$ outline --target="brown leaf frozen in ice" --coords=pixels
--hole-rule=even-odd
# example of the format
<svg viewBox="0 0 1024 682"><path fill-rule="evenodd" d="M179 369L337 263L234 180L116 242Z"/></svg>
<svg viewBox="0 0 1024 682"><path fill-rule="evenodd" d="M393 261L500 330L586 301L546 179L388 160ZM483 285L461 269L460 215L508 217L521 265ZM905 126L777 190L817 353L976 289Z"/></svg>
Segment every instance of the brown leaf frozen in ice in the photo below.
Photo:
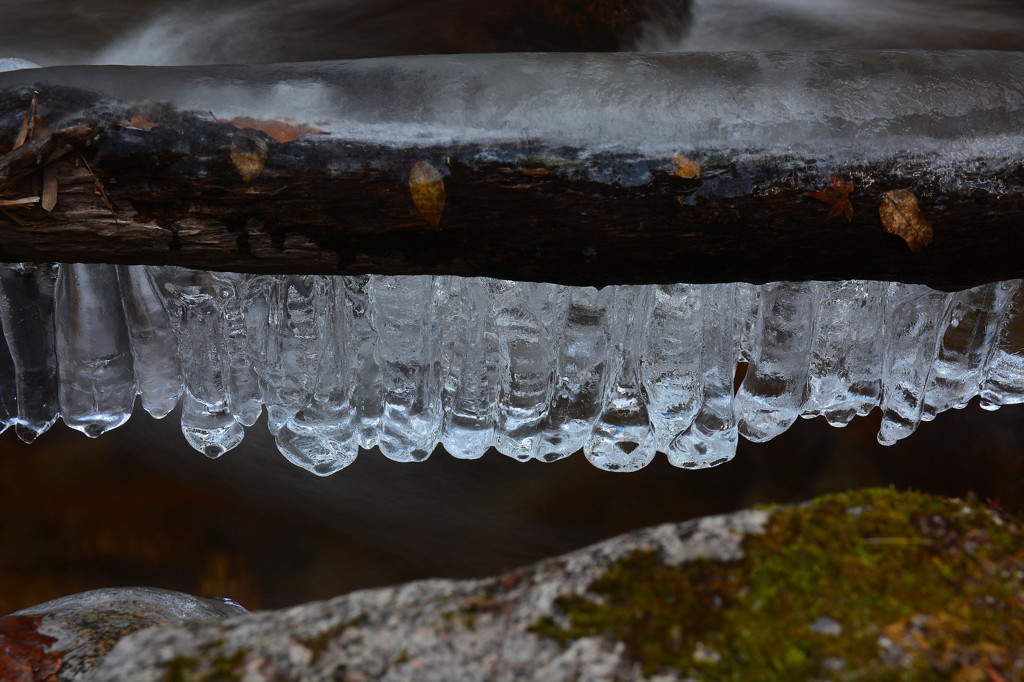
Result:
<svg viewBox="0 0 1024 682"><path fill-rule="evenodd" d="M931 243L933 236L933 228L931 224L920 211L917 198L910 190L902 189L887 192L883 197L879 209L879 214L884 228L888 233L896 235L904 239L911 251L916 253L923 247Z"/></svg>
<svg viewBox="0 0 1024 682"><path fill-rule="evenodd" d="M261 132L280 143L291 142L310 135L323 132L319 129L306 124L296 124L283 121L258 119L246 116L240 116L232 119L228 122L236 128L254 130Z"/></svg>
<svg viewBox="0 0 1024 682"><path fill-rule="evenodd" d="M829 176L830 187L824 190L806 193L811 197L830 205L827 219L831 219L842 215L846 217L848 221L852 220L853 207L848 197L853 192L854 188L852 181L844 182L833 174Z"/></svg>
<svg viewBox="0 0 1024 682"><path fill-rule="evenodd" d="M673 157L674 174L682 179L700 179L701 167L697 161L686 156L681 153L677 153Z"/></svg>
<svg viewBox="0 0 1024 682"><path fill-rule="evenodd" d="M266 162L268 148L266 142L259 136L255 134L241 135L231 142L230 158L246 184L250 183L259 176Z"/></svg>
<svg viewBox="0 0 1024 682"><path fill-rule="evenodd" d="M40 204L43 209L48 212L52 212L56 204L58 195L58 191L57 168L55 164L51 164L44 167L42 173L42 188Z"/></svg>
<svg viewBox="0 0 1024 682"><path fill-rule="evenodd" d="M116 122L119 126L135 130L148 131L160 126L158 124L148 120L140 118L132 118L129 120L123 120Z"/></svg>
<svg viewBox="0 0 1024 682"><path fill-rule="evenodd" d="M43 122L39 113L38 100L38 92L34 92L27 112L24 118L18 135L13 145L12 150L17 150L37 133L43 127Z"/></svg>
<svg viewBox="0 0 1024 682"><path fill-rule="evenodd" d="M56 675L61 668L65 651L52 651L51 646L57 639L39 632L44 616L13 616L0 617L0 679L12 682L56 682Z"/></svg>
<svg viewBox="0 0 1024 682"><path fill-rule="evenodd" d="M440 229L440 221L445 205L445 191L442 174L434 167L425 161L418 161L411 170L409 177L409 184L414 204L421 215L432 228Z"/></svg>

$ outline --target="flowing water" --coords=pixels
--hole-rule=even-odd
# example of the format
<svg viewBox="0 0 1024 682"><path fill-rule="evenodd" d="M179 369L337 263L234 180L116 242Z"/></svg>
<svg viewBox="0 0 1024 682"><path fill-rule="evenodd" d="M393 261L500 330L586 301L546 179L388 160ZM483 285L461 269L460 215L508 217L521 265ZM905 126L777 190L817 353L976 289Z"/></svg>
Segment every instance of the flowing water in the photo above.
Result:
<svg viewBox="0 0 1024 682"><path fill-rule="evenodd" d="M139 413L124 428L92 441L59 426L28 447L9 431L0 440L0 613L76 590L120 584L145 584L232 597L251 608L278 606L371 585L420 577L480 575L508 568L638 526L734 509L759 501L790 501L829 490L889 482L953 494L978 493L1024 509L1021 419L1012 407L990 416L972 406L923 426L915 436L884 452L874 442L878 414L836 431L814 419L766 445L742 444L736 461L699 473L672 469L660 459L642 472L626 475L596 471L578 455L553 465L520 464L492 452L474 463L436 456L421 464L394 464L371 452L330 480L317 479L281 461L265 428L254 429L240 447L214 463L194 454L182 439L176 414L158 423ZM535 12L519 14L474 0L320 0L276 1L119 0L20 2L0 0L0 56L21 57L43 65L75 63L174 64L271 62L516 49L592 49L588 38ZM1024 4L1018 0L692 0L662 0L662 22L650 22L615 45L620 49L692 51L860 48L957 48L1024 49Z"/></svg>

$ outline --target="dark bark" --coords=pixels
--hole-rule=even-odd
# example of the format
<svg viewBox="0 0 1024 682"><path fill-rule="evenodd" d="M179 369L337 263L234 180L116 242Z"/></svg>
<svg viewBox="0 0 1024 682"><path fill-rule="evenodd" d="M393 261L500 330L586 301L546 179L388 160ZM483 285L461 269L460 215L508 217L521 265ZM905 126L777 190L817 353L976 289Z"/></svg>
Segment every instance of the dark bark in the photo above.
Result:
<svg viewBox="0 0 1024 682"><path fill-rule="evenodd" d="M742 162L704 154L699 179L675 175L672 160L617 154L582 155L578 150L505 146L497 156L493 145L410 149L375 146L317 134L279 143L265 133L179 111L164 111L150 121L100 120L51 132L0 158L2 200L33 195L34 170L56 164L59 187L56 208L49 214L36 205L0 208L0 260L169 264L229 271L465 275L600 286L623 283L799 280L863 278L925 283L948 290L1024 275L1024 171L1020 165L978 165L952 188L933 171L930 159L898 157L884 163L852 160L840 169L823 159L752 156ZM932 242L914 254L901 238L884 231L878 209L885 192L895 189L912 189L935 232ZM411 196L409 171L419 160L429 162L442 173L446 201L437 229L417 209ZM827 169L853 185L850 218L825 201ZM252 182L245 182L238 166L263 155L266 164ZM309 131L256 124L283 140ZM647 182L633 185L616 179L646 171Z"/></svg>

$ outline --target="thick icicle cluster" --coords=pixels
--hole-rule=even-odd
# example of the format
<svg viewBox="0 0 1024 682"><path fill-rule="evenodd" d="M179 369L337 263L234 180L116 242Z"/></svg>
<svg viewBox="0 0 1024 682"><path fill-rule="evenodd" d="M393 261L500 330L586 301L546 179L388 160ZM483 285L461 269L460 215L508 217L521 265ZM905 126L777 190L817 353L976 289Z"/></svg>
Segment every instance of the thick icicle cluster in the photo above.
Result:
<svg viewBox="0 0 1024 682"><path fill-rule="evenodd" d="M137 394L148 412L162 418L181 401L181 426L190 445L213 458L236 446L265 408L279 448L289 460L323 476L352 463L360 448L376 447L398 462L423 460L440 444L456 458L479 458L489 446L518 459L556 460L581 449L592 463L608 470L637 470L662 451L676 467L710 467L733 457L738 436L761 442L783 433L799 417L821 416L839 427L879 405L884 415L878 441L891 444L943 410L962 407L978 393L985 408L1024 401L1024 290L1016 279L949 294L918 285L864 281L636 286L589 288L441 276L277 276L198 272L168 266L0 265L0 423L30 442L59 417L92 437L127 421ZM738 391L733 388L738 361L750 363Z"/></svg>

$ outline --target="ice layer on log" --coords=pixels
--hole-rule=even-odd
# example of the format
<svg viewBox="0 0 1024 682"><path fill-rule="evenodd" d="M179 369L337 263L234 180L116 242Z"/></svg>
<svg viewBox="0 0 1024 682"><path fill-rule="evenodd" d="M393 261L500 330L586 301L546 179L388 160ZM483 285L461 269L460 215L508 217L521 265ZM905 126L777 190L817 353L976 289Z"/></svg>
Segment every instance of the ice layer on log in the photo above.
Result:
<svg viewBox="0 0 1024 682"><path fill-rule="evenodd" d="M280 450L289 460L319 475L331 474L352 462L360 450L376 447L394 461L422 461L440 444L457 458L478 458L490 447L519 460L555 460L580 451L599 468L636 471L661 451L676 467L709 467L732 458L739 435L759 442L784 432L799 417L822 416L838 427L878 406L884 414L878 440L885 445L910 435L920 423L980 395L985 408L1024 402L1024 290L1019 279L948 293L917 285L868 281L612 286L601 289L451 276L384 276L254 275L194 271L170 266L0 265L0 425L30 442L60 415L71 426L93 437L126 421L136 393L153 416L164 416L181 399L181 428L191 446L213 458L235 447L264 408ZM739 361L749 363L741 384L733 389Z"/></svg>

